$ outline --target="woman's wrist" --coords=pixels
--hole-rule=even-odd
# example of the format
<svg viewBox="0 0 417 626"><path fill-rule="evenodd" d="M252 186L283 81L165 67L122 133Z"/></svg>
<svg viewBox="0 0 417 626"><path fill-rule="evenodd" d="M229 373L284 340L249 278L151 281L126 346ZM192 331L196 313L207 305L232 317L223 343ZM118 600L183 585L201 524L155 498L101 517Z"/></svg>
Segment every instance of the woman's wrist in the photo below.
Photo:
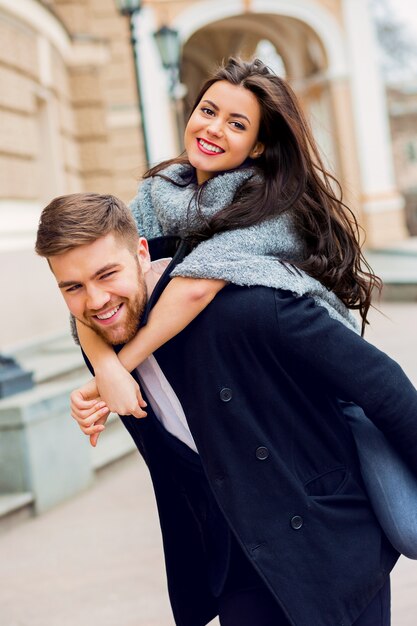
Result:
<svg viewBox="0 0 417 626"><path fill-rule="evenodd" d="M129 373L134 370L140 361L134 356L133 351L129 351L124 349L119 353L118 358L119 362Z"/></svg>
<svg viewBox="0 0 417 626"><path fill-rule="evenodd" d="M107 355L104 357L99 359L96 365L93 364L94 369L96 376L99 375L105 374L115 368L115 367L122 366L121 362L120 362L116 353L113 353L113 355Z"/></svg>

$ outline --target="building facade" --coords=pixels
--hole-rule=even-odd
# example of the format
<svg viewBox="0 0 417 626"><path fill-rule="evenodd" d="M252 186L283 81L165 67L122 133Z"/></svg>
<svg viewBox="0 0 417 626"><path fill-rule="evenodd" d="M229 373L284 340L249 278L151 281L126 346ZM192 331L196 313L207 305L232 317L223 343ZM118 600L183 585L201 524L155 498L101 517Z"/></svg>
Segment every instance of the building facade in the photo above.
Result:
<svg viewBox="0 0 417 626"><path fill-rule="evenodd" d="M405 209L406 221L409 232L412 236L417 236L417 83L404 85L390 86L387 91L395 171L398 187L405 200Z"/></svg>
<svg viewBox="0 0 417 626"><path fill-rule="evenodd" d="M34 237L41 209L53 196L81 191L111 192L128 200L134 195L139 177L144 168L134 67L127 20L118 14L113 0L91 0L40 2L36 0L0 0L0 129L0 249L3 294L7 293L8 309L3 311L4 321L0 327L0 350L55 332L62 332L67 325L67 312L42 260L33 254Z"/></svg>

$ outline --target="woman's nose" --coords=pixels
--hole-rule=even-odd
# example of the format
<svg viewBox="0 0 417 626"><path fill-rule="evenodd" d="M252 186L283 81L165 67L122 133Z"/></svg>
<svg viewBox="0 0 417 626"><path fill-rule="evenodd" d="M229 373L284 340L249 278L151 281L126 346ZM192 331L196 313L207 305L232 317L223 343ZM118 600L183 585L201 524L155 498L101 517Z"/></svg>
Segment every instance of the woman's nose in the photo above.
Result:
<svg viewBox="0 0 417 626"><path fill-rule="evenodd" d="M223 134L222 124L217 120L211 123L207 128L207 132L211 135L217 137L221 137Z"/></svg>

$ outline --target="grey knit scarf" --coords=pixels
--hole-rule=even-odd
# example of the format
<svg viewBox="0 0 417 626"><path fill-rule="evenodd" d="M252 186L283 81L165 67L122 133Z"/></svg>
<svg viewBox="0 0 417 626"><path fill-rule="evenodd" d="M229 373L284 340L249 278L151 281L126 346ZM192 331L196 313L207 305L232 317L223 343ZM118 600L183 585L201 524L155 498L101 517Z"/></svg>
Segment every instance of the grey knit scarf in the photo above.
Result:
<svg viewBox="0 0 417 626"><path fill-rule="evenodd" d="M262 286L288 290L299 296L311 296L317 304L325 308L331 316L358 333L358 321L337 296L318 281L291 264L304 258L304 245L292 222L290 214L286 213L249 227L218 233L198 245L174 270L171 275L176 276L222 279L240 286ZM140 234L148 239L164 235L186 235L197 230L202 221L197 209L197 195L201 214L205 217L210 217L231 203L237 191L249 178L260 175L249 167L219 174L208 180L200 191L193 177L193 169L188 165L173 164L162 172L165 178L157 176L144 179L131 206Z"/></svg>

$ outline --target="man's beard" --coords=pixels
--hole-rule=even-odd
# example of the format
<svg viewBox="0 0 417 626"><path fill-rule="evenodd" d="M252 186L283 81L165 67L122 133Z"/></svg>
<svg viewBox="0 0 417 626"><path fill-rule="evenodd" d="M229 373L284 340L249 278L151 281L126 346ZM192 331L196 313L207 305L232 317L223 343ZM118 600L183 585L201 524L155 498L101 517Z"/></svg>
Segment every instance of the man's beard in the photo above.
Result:
<svg viewBox="0 0 417 626"><path fill-rule="evenodd" d="M113 345L124 344L131 340L136 334L146 306L147 300L147 294L146 285L140 268L138 265L138 285L136 297L133 299L126 299L121 302L125 310L123 324L115 326L115 328L107 328L102 326L88 318L84 318L81 322L92 329L108 344Z"/></svg>

